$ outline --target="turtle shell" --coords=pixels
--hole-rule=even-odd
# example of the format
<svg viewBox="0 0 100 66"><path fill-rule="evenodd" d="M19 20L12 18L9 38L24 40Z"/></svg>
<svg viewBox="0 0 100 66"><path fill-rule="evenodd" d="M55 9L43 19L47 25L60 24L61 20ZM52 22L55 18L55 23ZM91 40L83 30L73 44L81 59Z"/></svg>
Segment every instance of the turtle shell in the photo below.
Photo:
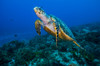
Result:
<svg viewBox="0 0 100 66"><path fill-rule="evenodd" d="M65 33L72 38L75 39L74 35L73 34L69 28L65 23L64 25L64 22L55 16L53 15L48 15L51 17L55 19L56 20L56 24L59 25L60 25L60 26Z"/></svg>

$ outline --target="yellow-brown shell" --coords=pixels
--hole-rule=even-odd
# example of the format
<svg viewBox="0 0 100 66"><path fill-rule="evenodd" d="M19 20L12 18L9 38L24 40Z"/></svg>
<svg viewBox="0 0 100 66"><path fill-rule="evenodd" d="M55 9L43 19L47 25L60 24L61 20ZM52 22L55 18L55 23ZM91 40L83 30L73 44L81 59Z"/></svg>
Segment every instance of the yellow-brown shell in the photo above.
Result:
<svg viewBox="0 0 100 66"><path fill-rule="evenodd" d="M58 37L59 35L59 39L60 38L64 40L74 41L73 40L71 37L64 33L64 32L60 26ZM56 32L54 32L48 28L49 27L44 26L44 30L55 37L56 37ZM56 30L55 29L55 31L56 31Z"/></svg>

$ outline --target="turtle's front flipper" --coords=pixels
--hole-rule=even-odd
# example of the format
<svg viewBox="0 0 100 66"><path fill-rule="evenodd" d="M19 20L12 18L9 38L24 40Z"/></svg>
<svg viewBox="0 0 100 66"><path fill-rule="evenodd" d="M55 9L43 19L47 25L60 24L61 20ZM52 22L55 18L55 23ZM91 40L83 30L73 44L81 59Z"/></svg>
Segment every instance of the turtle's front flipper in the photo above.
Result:
<svg viewBox="0 0 100 66"><path fill-rule="evenodd" d="M35 23L35 27L36 31L40 36L41 34L41 28L42 22L40 20L36 20Z"/></svg>

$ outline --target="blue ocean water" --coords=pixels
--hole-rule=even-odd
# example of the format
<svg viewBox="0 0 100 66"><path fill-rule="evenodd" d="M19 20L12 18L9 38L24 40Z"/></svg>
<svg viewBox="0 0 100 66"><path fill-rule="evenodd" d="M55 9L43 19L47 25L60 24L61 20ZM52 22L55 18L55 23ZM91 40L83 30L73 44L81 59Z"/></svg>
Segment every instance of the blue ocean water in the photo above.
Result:
<svg viewBox="0 0 100 66"><path fill-rule="evenodd" d="M99 5L100 1L98 0L80 0L82 1L78 0L0 0L0 35L5 34L7 34L16 32L20 33L18 32L34 32L34 34L36 34L35 30L34 25L35 20L39 18L36 16L34 11L33 10L34 7L37 6L41 7L45 10L47 14L52 14L58 17L62 20L69 26L73 26L77 25L84 24L92 22L100 22L100 3Z"/></svg>
<svg viewBox="0 0 100 66"><path fill-rule="evenodd" d="M76 66L78 66L79 63L80 65L81 66L89 66L87 65L94 66L99 66L100 64L100 31L99 27L100 29L99 23L100 25L100 0L0 0L0 61L0 65L7 66L11 66L18 65L16 66L22 65L37 66L41 66L42 63L43 65L44 66L48 66L48 63L51 65L49 66L56 66L65 65L72 66L76 64ZM86 49L87 52L83 51L78 51L77 46L75 46L71 43L67 43L63 41L58 42L58 47L59 48L55 47L56 42L54 37L46 33L42 27L41 31L42 35L40 36L36 33L35 26L34 24L37 19L39 19L32 8L37 7L41 7L48 15L51 14L59 18L69 27L71 27L73 33L81 46ZM2 47L1 47L4 43L5 45ZM51 60L49 61L48 60L49 58Z"/></svg>
<svg viewBox="0 0 100 66"><path fill-rule="evenodd" d="M69 27L73 26L82 25L80 24L85 24L93 22L100 22L100 3L99 5L100 1L98 0L80 0L82 1L78 0L65 0L67 1L63 0L0 0L0 36L4 36L11 35L17 33L28 33L27 36L31 31L32 36L37 34L34 27L34 23L37 18L38 20L38 18L35 13L33 9L33 8L37 6L43 8L47 14L52 14L59 18L66 23ZM42 28L42 34L46 34L46 33ZM32 33L33 31L33 35Z"/></svg>

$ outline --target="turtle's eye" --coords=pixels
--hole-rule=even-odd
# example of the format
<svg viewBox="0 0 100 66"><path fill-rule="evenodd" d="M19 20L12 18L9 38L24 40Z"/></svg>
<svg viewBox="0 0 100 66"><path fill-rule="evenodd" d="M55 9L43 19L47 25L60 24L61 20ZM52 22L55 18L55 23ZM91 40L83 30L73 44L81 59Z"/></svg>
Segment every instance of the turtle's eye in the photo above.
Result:
<svg viewBox="0 0 100 66"><path fill-rule="evenodd" d="M39 14L44 14L44 12L45 11L41 10L40 9Z"/></svg>
<svg viewBox="0 0 100 66"><path fill-rule="evenodd" d="M45 13L44 12L44 10L43 9L39 7L38 9L38 13L41 14Z"/></svg>
<svg viewBox="0 0 100 66"><path fill-rule="evenodd" d="M40 10L41 10L41 8L37 8Z"/></svg>
<svg viewBox="0 0 100 66"><path fill-rule="evenodd" d="M43 9L39 7L38 9L41 11Z"/></svg>

